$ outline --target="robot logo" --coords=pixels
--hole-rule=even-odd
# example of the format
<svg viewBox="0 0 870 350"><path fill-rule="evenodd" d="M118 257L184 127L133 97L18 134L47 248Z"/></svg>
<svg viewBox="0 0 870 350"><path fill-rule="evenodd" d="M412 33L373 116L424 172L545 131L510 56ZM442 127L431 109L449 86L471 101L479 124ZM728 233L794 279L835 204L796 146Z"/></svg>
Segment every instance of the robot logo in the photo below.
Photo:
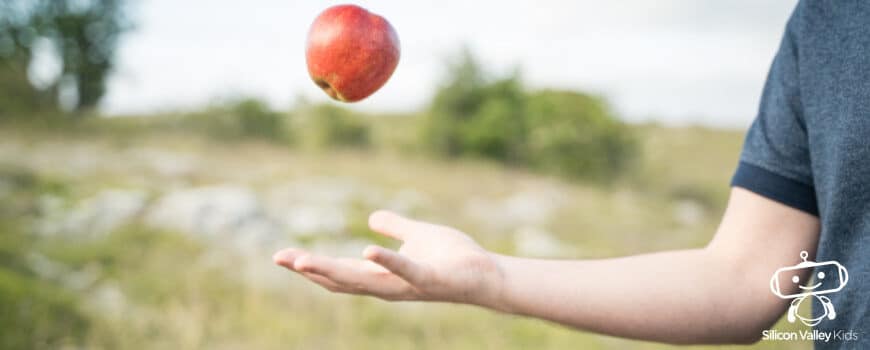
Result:
<svg viewBox="0 0 870 350"><path fill-rule="evenodd" d="M770 289L777 296L784 299L793 299L789 308L787 318L790 323L794 323L797 318L807 326L814 326L818 324L825 318L832 320L836 318L836 312L830 298L822 295L839 291L844 288L848 281L848 273L845 267L836 261L817 262L807 261L808 255L807 251L801 251L800 256L803 261L796 265L780 268L773 275L770 281ZM801 303L807 300L811 301L816 300L822 305L823 310L820 316L814 318L801 316L798 312ZM812 276L806 281L801 281L802 276Z"/></svg>

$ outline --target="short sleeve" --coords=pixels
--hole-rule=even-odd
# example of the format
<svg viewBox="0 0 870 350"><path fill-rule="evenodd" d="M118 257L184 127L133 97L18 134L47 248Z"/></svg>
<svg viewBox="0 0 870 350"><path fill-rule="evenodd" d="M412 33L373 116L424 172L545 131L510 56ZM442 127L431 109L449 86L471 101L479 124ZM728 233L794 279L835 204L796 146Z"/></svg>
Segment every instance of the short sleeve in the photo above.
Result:
<svg viewBox="0 0 870 350"><path fill-rule="evenodd" d="M814 215L818 215L817 203L813 183L807 132L802 108L799 84L798 47L794 28L797 24L799 8L792 15L770 70L762 95L759 111L746 136L738 167L732 181L732 186L743 188L784 204Z"/></svg>

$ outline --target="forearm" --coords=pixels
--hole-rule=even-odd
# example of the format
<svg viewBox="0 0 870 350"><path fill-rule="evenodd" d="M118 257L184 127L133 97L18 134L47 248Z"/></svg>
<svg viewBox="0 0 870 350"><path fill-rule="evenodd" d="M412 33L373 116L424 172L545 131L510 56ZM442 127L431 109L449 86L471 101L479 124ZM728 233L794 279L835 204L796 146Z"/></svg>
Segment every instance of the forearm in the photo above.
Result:
<svg viewBox="0 0 870 350"><path fill-rule="evenodd" d="M787 308L788 303L769 292L769 282L773 272L778 268L795 264L799 252L806 251L814 257L819 233L818 218L739 188L734 188L721 224L714 238L706 248L665 252L602 260L546 260L518 258L492 254L501 280L494 297L480 304L501 311L547 319L572 327L618 336L675 343L742 343L757 340L763 329L773 324Z"/></svg>
<svg viewBox="0 0 870 350"><path fill-rule="evenodd" d="M723 343L751 341L758 336L759 325L772 322L770 315L779 315L777 310L770 310L770 303L762 303L767 298L765 277L743 271L704 249L694 249L643 255L615 259L580 261L528 259L504 256L495 256L503 275L504 284L498 299L488 306L502 311L547 319L572 327L618 336L675 343Z"/></svg>

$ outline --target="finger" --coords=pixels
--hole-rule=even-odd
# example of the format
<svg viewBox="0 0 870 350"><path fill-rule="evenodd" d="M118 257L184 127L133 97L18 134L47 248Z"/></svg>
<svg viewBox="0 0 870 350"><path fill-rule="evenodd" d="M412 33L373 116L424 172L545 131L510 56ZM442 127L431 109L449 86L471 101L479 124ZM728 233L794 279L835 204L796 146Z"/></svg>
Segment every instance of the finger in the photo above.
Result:
<svg viewBox="0 0 870 350"><path fill-rule="evenodd" d="M273 256L273 260L277 264L300 274L311 281L333 292L341 292L341 288L334 282L323 276L313 273L301 272L295 270L293 265L296 259L309 253L302 250L293 248L288 248L277 252Z"/></svg>
<svg viewBox="0 0 870 350"><path fill-rule="evenodd" d="M331 280L321 275L316 274L312 273L305 273L301 273L304 277L315 283L332 292L346 292L338 284Z"/></svg>
<svg viewBox="0 0 870 350"><path fill-rule="evenodd" d="M279 265L289 269L294 270L293 268L295 260L299 258L300 256L308 254L308 253L302 250L294 248L289 248L276 252L272 257L274 262Z"/></svg>
<svg viewBox="0 0 870 350"><path fill-rule="evenodd" d="M355 259L337 258L319 255L304 255L296 260L294 268L298 271L305 273L312 273L321 275L341 284L357 284L368 279L374 279L391 273L389 271L367 261Z"/></svg>
<svg viewBox="0 0 870 350"><path fill-rule="evenodd" d="M407 292L407 283L387 271L378 272L368 266L366 261L353 259L340 259L317 255L304 255L296 260L294 267L297 271L319 275L328 279L344 292L358 294L365 294L393 298Z"/></svg>
<svg viewBox="0 0 870 350"><path fill-rule="evenodd" d="M390 211L383 210L379 210L372 213L369 218L369 227L374 231L395 239L404 240L411 235L424 229L426 224L422 222L406 218Z"/></svg>
<svg viewBox="0 0 870 350"><path fill-rule="evenodd" d="M424 270L410 259L394 251L373 245L366 248L363 254L365 258L382 266L388 270L406 281L412 285L419 285L423 282L424 276Z"/></svg>

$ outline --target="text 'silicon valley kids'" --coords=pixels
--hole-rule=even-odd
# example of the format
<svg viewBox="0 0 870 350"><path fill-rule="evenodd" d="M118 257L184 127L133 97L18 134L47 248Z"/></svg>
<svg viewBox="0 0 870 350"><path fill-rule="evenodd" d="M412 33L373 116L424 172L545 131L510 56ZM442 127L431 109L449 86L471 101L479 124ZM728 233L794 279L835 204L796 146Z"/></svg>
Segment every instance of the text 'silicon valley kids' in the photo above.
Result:
<svg viewBox="0 0 870 350"><path fill-rule="evenodd" d="M779 297L785 299L793 299L789 308L787 318L790 323L794 323L797 318L807 326L814 326L820 323L825 318L832 320L836 318L836 312L833 304L830 299L824 295L842 290L848 282L848 273L845 267L836 261L817 262L809 261L807 251L801 251L800 256L803 261L796 265L780 268L773 275L770 281L770 287L772 292ZM816 299L823 308L817 317L799 315L799 307L805 301L811 301Z"/></svg>

